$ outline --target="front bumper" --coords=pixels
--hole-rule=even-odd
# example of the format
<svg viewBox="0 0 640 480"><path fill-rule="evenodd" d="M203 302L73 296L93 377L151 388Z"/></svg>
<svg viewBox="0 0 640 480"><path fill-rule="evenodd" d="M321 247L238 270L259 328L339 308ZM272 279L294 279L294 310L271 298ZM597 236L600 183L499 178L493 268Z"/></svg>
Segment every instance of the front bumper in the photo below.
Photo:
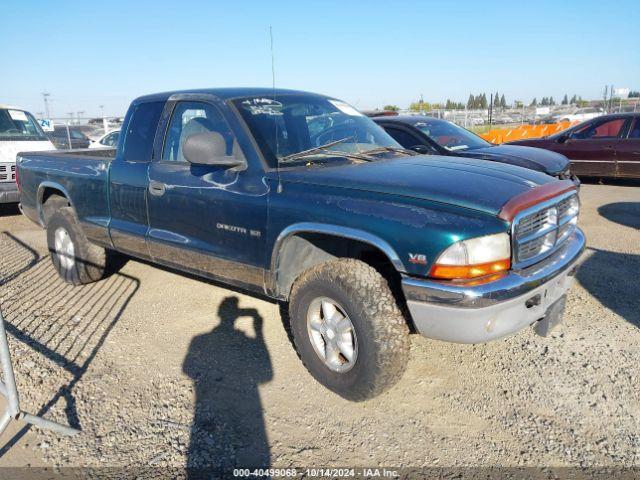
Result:
<svg viewBox="0 0 640 480"><path fill-rule="evenodd" d="M579 259L585 247L585 235L577 228L562 247L550 257L537 264L522 270L514 270L498 280L488 283L474 286L406 277L402 282L403 291L416 329L424 336L435 339L459 343L481 343L500 338L520 330L543 318L548 307L565 294L571 285L579 264Z"/></svg>
<svg viewBox="0 0 640 480"><path fill-rule="evenodd" d="M0 204L5 203L15 203L19 202L20 198L20 193L17 186L15 182L0 183Z"/></svg>

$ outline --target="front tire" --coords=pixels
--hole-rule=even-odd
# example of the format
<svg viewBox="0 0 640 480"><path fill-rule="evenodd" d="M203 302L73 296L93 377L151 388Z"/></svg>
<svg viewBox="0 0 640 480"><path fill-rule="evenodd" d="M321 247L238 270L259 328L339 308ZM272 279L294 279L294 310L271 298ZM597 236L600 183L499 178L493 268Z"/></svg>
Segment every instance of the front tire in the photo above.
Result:
<svg viewBox="0 0 640 480"><path fill-rule="evenodd" d="M375 397L391 387L400 379L406 367L410 343L407 324L385 279L373 268L363 262L352 259L337 259L318 265L304 272L294 283L290 297L289 314L291 331L297 351L303 363L315 379L328 388L348 400L361 401Z"/></svg>
<svg viewBox="0 0 640 480"><path fill-rule="evenodd" d="M99 280L105 276L107 257L106 250L89 242L82 231L72 207L61 207L52 214L47 223L47 237L48 247L54 267L60 276L68 283L75 285L87 284Z"/></svg>

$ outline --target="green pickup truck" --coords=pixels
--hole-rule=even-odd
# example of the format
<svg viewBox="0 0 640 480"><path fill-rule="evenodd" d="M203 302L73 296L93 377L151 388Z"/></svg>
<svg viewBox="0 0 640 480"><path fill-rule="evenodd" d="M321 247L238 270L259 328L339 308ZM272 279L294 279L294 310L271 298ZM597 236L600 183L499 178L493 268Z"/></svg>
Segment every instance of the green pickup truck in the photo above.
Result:
<svg viewBox="0 0 640 480"><path fill-rule="evenodd" d="M63 278L75 285L99 280L107 273L114 251L214 279L277 299L285 304L295 345L305 366L318 381L347 399L364 400L382 392L399 380L407 362L410 331L449 342L477 343L497 339L531 326L544 335L560 321L567 292L586 241L576 222L580 206L576 184L516 166L470 158L423 155L403 148L379 126L349 105L332 97L296 91L246 88L197 90L150 95L134 100L125 119L117 149L19 154L17 171L23 213L46 229L53 264Z"/></svg>

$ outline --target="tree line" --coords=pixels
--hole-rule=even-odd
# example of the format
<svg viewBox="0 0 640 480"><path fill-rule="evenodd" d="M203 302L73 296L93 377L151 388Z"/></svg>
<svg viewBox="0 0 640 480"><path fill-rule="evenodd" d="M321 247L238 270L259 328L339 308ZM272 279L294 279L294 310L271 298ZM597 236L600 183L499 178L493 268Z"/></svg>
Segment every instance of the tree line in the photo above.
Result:
<svg viewBox="0 0 640 480"><path fill-rule="evenodd" d="M418 112L444 109L449 110L485 110L489 108L490 101L485 93L475 95L471 93L466 104L447 99L445 103L433 103L422 100L412 102L409 107L409 110ZM524 108L524 102L516 100L512 104L508 104L504 94L500 95L497 91L493 97L493 108L498 109L517 108L515 109ZM578 107L584 107L589 105L589 101L583 100L581 96L574 94L569 98L568 94L564 94L560 104L564 106L574 105ZM539 102L536 96L529 104L529 107L548 106L558 105L552 95L548 97L543 97ZM402 110L396 105L385 105L382 109L390 111L395 111ZM636 91L631 91L627 98L635 98L640 97L640 92Z"/></svg>
<svg viewBox="0 0 640 480"><path fill-rule="evenodd" d="M442 109L453 110L485 110L489 108L491 99L488 99L486 93L476 94L471 93L467 101L466 105L462 102L458 102L447 99L445 103L433 103L422 100L410 103L409 110L414 111L426 111ZM512 104L508 104L504 94L500 94L496 92L492 99L494 109L521 108L524 106L524 102L516 100ZM582 97L575 94L570 98L566 93L560 104L567 105L585 106L589 103L581 98ZM545 106L553 106L558 105L552 95L549 97L543 97L539 102L536 96L529 104L530 107ZM396 111L401 109L397 105L386 105L383 109Z"/></svg>

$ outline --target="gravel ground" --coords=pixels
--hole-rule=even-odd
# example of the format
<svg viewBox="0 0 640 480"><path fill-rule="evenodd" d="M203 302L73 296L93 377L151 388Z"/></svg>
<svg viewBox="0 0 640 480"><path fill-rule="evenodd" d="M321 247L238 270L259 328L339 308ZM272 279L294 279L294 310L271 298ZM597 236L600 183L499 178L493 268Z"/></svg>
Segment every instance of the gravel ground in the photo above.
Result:
<svg viewBox="0 0 640 480"><path fill-rule="evenodd" d="M416 466L640 466L640 329L640 289L635 279L640 269L640 184L583 185L581 225L588 235L589 250L569 298L564 324L549 338L541 338L528 331L486 345L454 345L412 336L411 360L406 374L392 390L367 403L348 403L315 383L296 358L283 327L277 304L132 260L117 274L97 284L73 288L59 281L45 252L43 232L10 209L0 211L0 302L7 321L23 408L83 430L77 437L63 438L35 429L17 432L1 452L0 465L161 466L244 465L258 457L277 467L371 465Z"/></svg>

